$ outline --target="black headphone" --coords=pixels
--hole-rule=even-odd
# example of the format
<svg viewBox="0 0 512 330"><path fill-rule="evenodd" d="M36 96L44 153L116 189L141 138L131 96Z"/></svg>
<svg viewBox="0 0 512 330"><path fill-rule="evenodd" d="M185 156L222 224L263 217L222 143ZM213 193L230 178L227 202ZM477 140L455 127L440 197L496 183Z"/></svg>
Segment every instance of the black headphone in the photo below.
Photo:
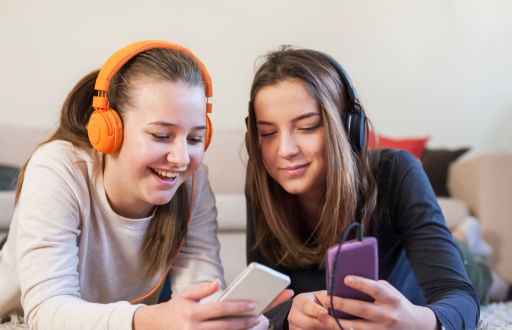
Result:
<svg viewBox="0 0 512 330"><path fill-rule="evenodd" d="M367 125L364 113L363 108L358 99L357 94L348 75L338 62L326 54L316 51L303 49L302 52L307 53L312 53L323 58L325 60L336 70L346 88L350 103L343 113L343 124L348 136L350 144L354 150L360 150L364 149L366 138L366 133ZM248 121L248 116L245 120L247 127Z"/></svg>
<svg viewBox="0 0 512 330"><path fill-rule="evenodd" d="M367 126L366 119L364 114L363 107L360 103L356 92L348 75L338 62L326 54L316 51L310 51L326 60L337 72L346 88L350 103L343 113L343 123L351 144L355 150L360 150L364 149L366 137L366 132Z"/></svg>

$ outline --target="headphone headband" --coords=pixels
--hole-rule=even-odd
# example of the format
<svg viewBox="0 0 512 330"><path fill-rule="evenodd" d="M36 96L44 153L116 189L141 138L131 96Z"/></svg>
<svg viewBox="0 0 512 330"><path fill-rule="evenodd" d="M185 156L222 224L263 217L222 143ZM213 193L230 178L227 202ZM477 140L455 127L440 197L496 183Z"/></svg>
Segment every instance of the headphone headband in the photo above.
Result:
<svg viewBox="0 0 512 330"><path fill-rule="evenodd" d="M366 140L367 126L363 108L358 99L358 97L354 87L348 75L338 62L326 54L318 51L310 50L302 50L305 51L309 51L321 57L325 60L336 70L346 89L349 98L352 104L347 107L344 112L344 125L351 144L355 150L363 150L365 146Z"/></svg>
<svg viewBox="0 0 512 330"><path fill-rule="evenodd" d="M358 96L352 83L351 80L346 72L337 61L332 58L328 55L324 53L316 51L311 51L329 62L332 67L336 70L347 90L347 93L351 101L356 104L359 104Z"/></svg>
<svg viewBox="0 0 512 330"><path fill-rule="evenodd" d="M146 40L133 43L121 49L109 57L101 69L95 84L95 90L102 92L108 92L110 81L117 71L129 60L136 55L144 51L152 49L161 48L175 50L183 52L190 56L199 64L202 74L202 78L206 88L206 97L212 97L213 93L212 88L212 83L211 78L206 68L200 59L188 49L181 45L171 42L160 40ZM98 96L94 98L93 107L99 109L107 108L108 100L103 96ZM209 108L207 112L212 112Z"/></svg>

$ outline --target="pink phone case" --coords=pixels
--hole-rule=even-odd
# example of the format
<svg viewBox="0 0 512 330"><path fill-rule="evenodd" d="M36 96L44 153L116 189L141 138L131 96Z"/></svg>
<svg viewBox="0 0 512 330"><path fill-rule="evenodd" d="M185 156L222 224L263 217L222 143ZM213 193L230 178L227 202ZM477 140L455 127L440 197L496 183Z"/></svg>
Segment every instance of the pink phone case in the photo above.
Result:
<svg viewBox="0 0 512 330"><path fill-rule="evenodd" d="M334 282L334 288L333 295L345 298L373 302L374 300L371 296L349 287L344 284L344 278L349 275L354 275L374 280L378 280L378 251L377 240L373 237L364 237L361 243L356 240L351 240L344 243L341 248L338 258ZM339 245L335 245L327 251L326 262L326 286L328 289L331 270ZM347 319L355 319L359 317L339 311L336 311L338 318ZM333 315L330 308L328 314Z"/></svg>

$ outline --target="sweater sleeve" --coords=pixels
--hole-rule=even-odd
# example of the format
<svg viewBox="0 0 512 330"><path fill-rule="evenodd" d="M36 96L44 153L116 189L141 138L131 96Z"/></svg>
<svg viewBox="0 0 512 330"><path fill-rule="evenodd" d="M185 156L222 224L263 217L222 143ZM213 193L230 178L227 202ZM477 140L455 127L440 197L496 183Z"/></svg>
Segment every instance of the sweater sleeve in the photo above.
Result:
<svg viewBox="0 0 512 330"><path fill-rule="evenodd" d="M444 218L435 195L425 174L420 164L410 153L403 151L398 151L392 159L390 166L384 170L384 179L387 184L385 191L393 228L405 249L407 256L427 303L427 307L433 310L439 321L446 329L475 329L479 319L479 303L477 295L468 278L457 249L453 241L451 233L446 226Z"/></svg>
<svg viewBox="0 0 512 330"><path fill-rule="evenodd" d="M84 189L87 185L76 166L61 156L55 154L43 146L33 156L26 169L24 182L18 206L19 217L17 237L17 269L21 291L21 301L25 314L25 322L32 329L48 329L55 330L74 329L78 330L107 329L132 330L133 313L140 306L132 306L127 302L104 304L89 303L81 299L79 286L77 238L80 234L80 202L87 203L87 199L83 199Z"/></svg>
<svg viewBox="0 0 512 330"><path fill-rule="evenodd" d="M215 200L213 192L208 181L208 174L206 165L202 165L196 172L195 176L193 208L192 215L185 240L176 260L171 268L171 286L173 296L188 288L217 279L221 280L221 290L213 295L202 300L202 302L212 301L219 297L225 285L220 257L220 244L217 237L217 211L215 205ZM187 180L190 186L192 180Z"/></svg>

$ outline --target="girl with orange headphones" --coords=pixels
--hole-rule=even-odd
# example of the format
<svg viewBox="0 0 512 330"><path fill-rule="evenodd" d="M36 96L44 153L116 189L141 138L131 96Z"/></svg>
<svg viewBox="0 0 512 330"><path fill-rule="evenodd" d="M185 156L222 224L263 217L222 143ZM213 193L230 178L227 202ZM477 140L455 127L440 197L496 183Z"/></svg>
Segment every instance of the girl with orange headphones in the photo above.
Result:
<svg viewBox="0 0 512 330"><path fill-rule="evenodd" d="M211 79L203 64L186 48L169 42L149 40L132 44L113 55L99 72L95 71L84 77L69 94L62 109L59 127L49 140L40 145L20 173L16 199L16 209L7 241L0 254L0 318L11 312L24 313L26 323L32 329L267 329L268 321L264 316L233 318L231 314L247 312L255 308L252 302L212 302L224 287L222 266L220 261L214 197L208 182L206 167L201 164L212 135L211 123L206 114L212 110L206 99L212 96ZM162 279L169 269L173 299L156 306ZM273 305L290 298L291 291L283 291Z"/></svg>

